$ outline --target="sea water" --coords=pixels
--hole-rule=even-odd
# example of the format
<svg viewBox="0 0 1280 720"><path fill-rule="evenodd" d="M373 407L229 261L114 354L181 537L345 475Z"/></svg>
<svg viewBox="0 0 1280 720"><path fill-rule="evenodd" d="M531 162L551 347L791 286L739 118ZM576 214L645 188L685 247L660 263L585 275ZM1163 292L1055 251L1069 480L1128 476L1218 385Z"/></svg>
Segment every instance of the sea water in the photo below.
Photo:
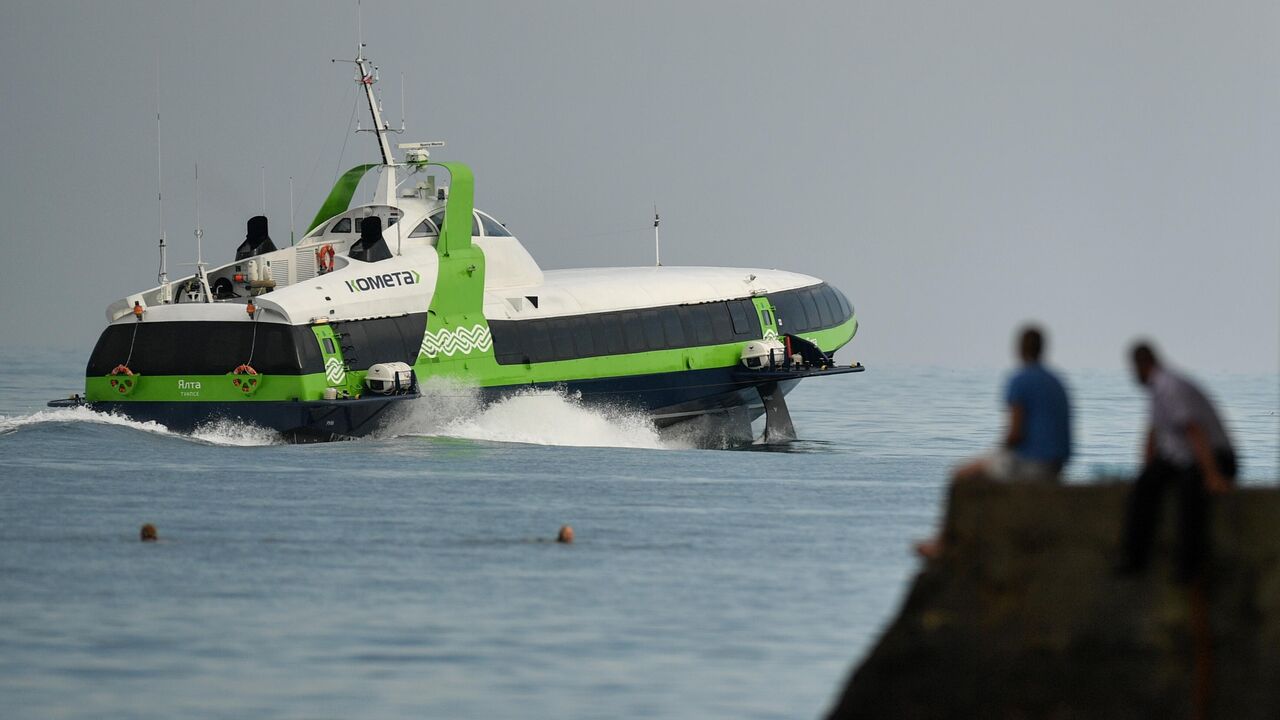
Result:
<svg viewBox="0 0 1280 720"><path fill-rule="evenodd" d="M378 718L802 718L819 716L895 612L918 565L909 546L936 528L949 466L992 445L1002 428L999 389L1004 372L872 366L866 373L803 382L788 398L802 440L782 452L700 449L659 433L634 414L584 408L571 397L536 392L483 408L465 388L436 386L383 436L351 442L292 447L253 427L223 423L189 435L84 410L45 410L43 400L78 389L83 358L55 353L6 353L0 388L0 715L6 718L196 717ZM1079 452L1069 471L1072 482L1133 470L1145 406L1140 390L1118 371L1070 373ZM1242 452L1247 483L1275 483L1280 449L1280 377L1208 375L1200 377L1220 403ZM159 527L160 543L139 543L137 529L147 521ZM550 542L566 522L577 532L572 546Z"/></svg>

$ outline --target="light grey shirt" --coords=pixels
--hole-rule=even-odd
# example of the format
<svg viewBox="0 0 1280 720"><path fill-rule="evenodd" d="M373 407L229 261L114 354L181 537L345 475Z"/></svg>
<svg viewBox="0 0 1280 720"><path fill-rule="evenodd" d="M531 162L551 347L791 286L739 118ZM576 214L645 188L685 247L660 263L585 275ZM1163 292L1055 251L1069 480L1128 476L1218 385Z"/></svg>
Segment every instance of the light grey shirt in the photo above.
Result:
<svg viewBox="0 0 1280 720"><path fill-rule="evenodd" d="M1156 456L1179 466L1190 466L1195 464L1194 452L1186 433L1188 426L1194 423L1204 432L1213 451L1230 449L1231 445L1222 422L1209 400L1199 388L1187 378L1163 368L1155 368L1150 379L1151 403L1151 425L1154 435Z"/></svg>

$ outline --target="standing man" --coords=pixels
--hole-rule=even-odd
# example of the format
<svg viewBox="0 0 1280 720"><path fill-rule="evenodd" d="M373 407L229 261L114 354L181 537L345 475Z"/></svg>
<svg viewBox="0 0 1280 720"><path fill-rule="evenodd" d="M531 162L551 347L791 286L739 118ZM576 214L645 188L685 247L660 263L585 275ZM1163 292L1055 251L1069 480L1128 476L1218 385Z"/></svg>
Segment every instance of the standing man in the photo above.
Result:
<svg viewBox="0 0 1280 720"><path fill-rule="evenodd" d="M1018 336L1017 350L1021 366L1009 379L1004 398L1007 409L1007 429L999 448L957 469L953 476L953 481L964 481L983 477L995 480L1057 482L1072 450L1070 405L1065 388L1055 373L1046 368L1041 361L1045 344L1044 335L1037 326L1025 326ZM916 553L933 560L942 553L943 541L941 536L915 544Z"/></svg>
<svg viewBox="0 0 1280 720"><path fill-rule="evenodd" d="M1178 493L1179 519L1176 565L1179 581L1188 582L1199 578L1209 551L1208 517L1211 495L1226 493L1233 487L1237 471L1236 455L1218 413L1198 386L1183 376L1162 366L1150 344L1138 343L1133 347L1131 357L1137 381L1146 387L1151 396L1149 424L1144 451L1144 465L1129 496L1124 534L1125 557L1120 571L1128 573L1142 572L1147 565L1162 498L1166 489L1172 485Z"/></svg>

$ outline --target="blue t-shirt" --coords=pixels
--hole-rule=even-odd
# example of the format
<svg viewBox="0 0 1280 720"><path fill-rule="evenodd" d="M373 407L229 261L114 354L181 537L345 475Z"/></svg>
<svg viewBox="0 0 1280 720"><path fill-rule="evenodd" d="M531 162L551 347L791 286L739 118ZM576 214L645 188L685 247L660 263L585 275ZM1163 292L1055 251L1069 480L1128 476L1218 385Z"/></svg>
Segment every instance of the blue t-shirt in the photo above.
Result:
<svg viewBox="0 0 1280 720"><path fill-rule="evenodd" d="M1019 405L1022 409L1023 417L1022 440L1012 451L1017 457L1044 462L1066 462L1071 452L1070 406L1064 386L1056 376L1039 363L1025 365L1010 378L1006 394L1006 403L1010 406Z"/></svg>

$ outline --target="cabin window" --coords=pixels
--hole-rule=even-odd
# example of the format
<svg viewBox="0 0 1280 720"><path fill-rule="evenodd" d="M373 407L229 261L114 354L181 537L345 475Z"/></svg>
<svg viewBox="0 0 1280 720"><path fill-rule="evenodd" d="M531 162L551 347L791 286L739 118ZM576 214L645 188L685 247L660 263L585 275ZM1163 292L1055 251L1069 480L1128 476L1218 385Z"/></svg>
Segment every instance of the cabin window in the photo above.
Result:
<svg viewBox="0 0 1280 720"><path fill-rule="evenodd" d="M336 332L346 334L346 342L352 348L343 355L352 370L365 370L377 362L400 361L413 364L418 354L426 321L422 313L397 317L354 321L342 321L332 324Z"/></svg>
<svg viewBox="0 0 1280 720"><path fill-rule="evenodd" d="M477 212L484 230L485 236L492 237L511 237L511 233L500 223L495 219L486 214Z"/></svg>
<svg viewBox="0 0 1280 720"><path fill-rule="evenodd" d="M792 333L801 332L806 329L807 323L798 298L794 292L784 292L769 297L775 309L777 320L783 333Z"/></svg>
<svg viewBox="0 0 1280 720"><path fill-rule="evenodd" d="M547 321L549 325L554 359L559 360L573 359L576 355L575 341L572 318L555 318Z"/></svg>
<svg viewBox="0 0 1280 720"><path fill-rule="evenodd" d="M826 327L836 325L836 319L834 315L831 311L821 287L816 287L809 290L808 296L813 302L816 307L818 314L818 327Z"/></svg>
<svg viewBox="0 0 1280 720"><path fill-rule="evenodd" d="M678 310L686 338L691 338L699 345L707 345L714 343L714 332L711 325L710 319L707 315L703 306L680 306Z"/></svg>
<svg viewBox="0 0 1280 720"><path fill-rule="evenodd" d="M348 217L340 219L332 225L328 232L331 233L352 233L352 219Z"/></svg>
<svg viewBox="0 0 1280 720"><path fill-rule="evenodd" d="M754 306L750 300L741 299L733 301L589 314L557 318L515 321L494 320L489 323L498 364L534 363L728 343L761 337L759 323L754 321Z"/></svg>
<svg viewBox="0 0 1280 720"><path fill-rule="evenodd" d="M572 317L571 322L573 337L573 345L576 357L590 357L602 354L596 351L588 320L585 316Z"/></svg>
<svg viewBox="0 0 1280 720"><path fill-rule="evenodd" d="M660 310L645 310L640 313L645 339L646 349L651 350L666 349L667 345L664 335Z"/></svg>
<svg viewBox="0 0 1280 720"><path fill-rule="evenodd" d="M437 236L439 233L435 225L429 220L424 220L410 233L409 237L412 238Z"/></svg>
<svg viewBox="0 0 1280 720"><path fill-rule="evenodd" d="M730 315L734 334L745 334L749 332L751 319L747 309L739 302L730 302L729 307Z"/></svg>
<svg viewBox="0 0 1280 720"><path fill-rule="evenodd" d="M822 288L822 293L831 312L833 320L833 324L840 324L848 317L844 312L837 294L831 287L824 285Z"/></svg>
<svg viewBox="0 0 1280 720"><path fill-rule="evenodd" d="M732 341L736 334L733 329L729 307L729 303L717 303L704 306L711 319L714 337L712 342L725 342Z"/></svg>
<svg viewBox="0 0 1280 720"><path fill-rule="evenodd" d="M292 326L265 322L255 323L204 321L175 321L110 325L103 331L86 367L86 376L100 376L108 373L117 365L128 361L131 371L147 375L223 375L252 358L251 363L260 373L296 375L323 371L323 364L316 339L309 326Z"/></svg>
<svg viewBox="0 0 1280 720"><path fill-rule="evenodd" d="M635 312L627 312L622 314L626 351L629 353L642 352L646 350L645 336L639 313Z"/></svg>
<svg viewBox="0 0 1280 720"><path fill-rule="evenodd" d="M442 209L428 218L438 227L443 230L445 223L446 211ZM471 233L473 237L481 234L479 221L473 211Z"/></svg>
<svg viewBox="0 0 1280 720"><path fill-rule="evenodd" d="M801 290L798 295L806 319L806 329L814 329L822 326L821 317L818 311L817 306L811 293L805 290Z"/></svg>
<svg viewBox="0 0 1280 720"><path fill-rule="evenodd" d="M685 337L679 315L673 308L664 308L660 313L665 341L666 347L673 348L686 347L688 344Z"/></svg>
<svg viewBox="0 0 1280 720"><path fill-rule="evenodd" d="M535 321L528 326L526 340L529 350L528 354L533 361L545 361L554 358L553 348L547 321Z"/></svg>
<svg viewBox="0 0 1280 720"><path fill-rule="evenodd" d="M593 341L598 350L604 349L602 354L624 354L625 348L621 328L621 324L616 314L592 315L591 330L593 334Z"/></svg>
<svg viewBox="0 0 1280 720"><path fill-rule="evenodd" d="M825 284L771 294L767 297L773 305L780 332L794 334L836 326L848 320L853 314L853 307L839 291Z"/></svg>
<svg viewBox="0 0 1280 720"><path fill-rule="evenodd" d="M334 344L331 338L323 338L322 342L324 349L325 354L331 355L336 352Z"/></svg>

